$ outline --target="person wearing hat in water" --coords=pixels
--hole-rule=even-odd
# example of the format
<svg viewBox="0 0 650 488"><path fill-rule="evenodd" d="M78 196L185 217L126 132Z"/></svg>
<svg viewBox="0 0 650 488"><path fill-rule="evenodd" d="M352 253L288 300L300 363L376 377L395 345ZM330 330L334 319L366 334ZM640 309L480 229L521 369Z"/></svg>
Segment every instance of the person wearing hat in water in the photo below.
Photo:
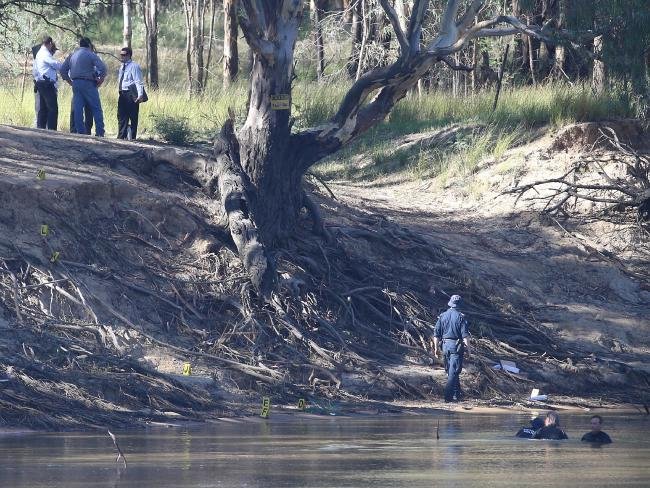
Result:
<svg viewBox="0 0 650 488"><path fill-rule="evenodd" d="M540 417L535 417L530 420L530 427L526 426L522 427L516 434L516 437L523 438L532 439L537 431L544 426L544 420Z"/></svg>
<svg viewBox="0 0 650 488"><path fill-rule="evenodd" d="M593 415L590 420L591 427L591 431L587 433L582 437L581 441L599 444L608 444L612 442L610 436L601 430L602 424L602 417L599 415Z"/></svg>
<svg viewBox="0 0 650 488"><path fill-rule="evenodd" d="M463 356L470 353L469 332L469 324L464 314L459 310L462 306L462 299L460 295L452 295L448 303L449 309L439 316L434 329L433 346L434 357L438 358L438 349L442 350L445 368L448 378L444 393L445 402L459 401L462 397L459 378L463 365Z"/></svg>

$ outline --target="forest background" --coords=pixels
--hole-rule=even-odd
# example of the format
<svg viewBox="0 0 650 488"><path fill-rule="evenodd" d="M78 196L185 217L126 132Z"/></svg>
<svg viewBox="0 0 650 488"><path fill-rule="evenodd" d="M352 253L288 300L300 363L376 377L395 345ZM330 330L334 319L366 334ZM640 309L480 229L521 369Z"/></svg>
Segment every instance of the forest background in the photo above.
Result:
<svg viewBox="0 0 650 488"><path fill-rule="evenodd" d="M407 99L401 101L384 124L370 131L331 162L320 166L322 176L371 177L388 172L406 170L410 176L435 175L449 170L467 172L486 154L500 154L517 142L525 142L528 128L550 124L557 127L566 123L614 116L643 118L648 114L650 53L649 4L646 0L512 0L486 2L489 12L513 14L531 24L553 26L561 35L561 42L554 46L525 35L502 38L484 38L471 41L469 48L453 56L456 64L477 67L473 71L453 70L443 63L435 66ZM0 24L5 42L0 66L0 121L19 126L33 126L33 101L31 79L31 48L46 33L55 37L61 58L74 50L79 34L89 36L110 68L111 76L101 92L109 133L116 133L116 75L119 62L116 55L123 44L134 47L134 59L142 65L152 100L141 107L141 138L152 137L179 144L210 140L223 124L230 106L241 121L245 116L250 53L236 22L237 0L129 1L73 1L47 0L32 2L13 0L0 5ZM396 60L399 46L378 0L309 0L296 50L292 113L295 129L316 126L332 117L351 82L368 71ZM394 155L384 134L399 135L456 123L481 123L487 129L473 134L452 148L453 155L412 151ZM370 154L374 163L372 172L351 169L347 163L359 150ZM493 108L497 81L507 45L510 50L503 66L503 81L498 105ZM446 2L432 1L428 9L434 26ZM72 91L62 82L59 96L61 107L68 107ZM398 0L390 3L407 17L414 1ZM69 125L69 112L61 108L59 122L61 130Z"/></svg>

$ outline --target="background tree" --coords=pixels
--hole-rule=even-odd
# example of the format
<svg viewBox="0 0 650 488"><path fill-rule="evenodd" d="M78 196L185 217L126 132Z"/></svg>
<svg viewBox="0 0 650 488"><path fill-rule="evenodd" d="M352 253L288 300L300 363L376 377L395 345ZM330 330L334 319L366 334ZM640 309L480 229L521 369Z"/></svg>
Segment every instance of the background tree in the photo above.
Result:
<svg viewBox="0 0 650 488"><path fill-rule="evenodd" d="M211 58L217 0L183 0L183 6L186 29L186 64L189 95L197 95L203 93L207 81L208 73L207 67ZM208 45L204 42L208 38ZM206 49L207 51L207 63L206 60ZM206 16L208 20L206 27Z"/></svg>
<svg viewBox="0 0 650 488"><path fill-rule="evenodd" d="M316 49L316 61L317 77L320 82L323 77L325 67L324 54L324 49L322 25L321 26L323 1L321 0L310 0L310 10L314 42Z"/></svg>
<svg viewBox="0 0 650 488"><path fill-rule="evenodd" d="M123 0L122 6L123 12L123 45L126 46L131 47L132 35L132 25L131 4L131 0Z"/></svg>
<svg viewBox="0 0 650 488"><path fill-rule="evenodd" d="M158 45L158 22L159 0L143 0L143 10L145 30L145 43L147 58L147 72L149 87L154 90L159 87Z"/></svg>
<svg viewBox="0 0 650 488"><path fill-rule="evenodd" d="M224 87L229 86L237 77L239 69L238 38L237 5L237 0L224 0L223 4L224 14L224 31L223 54L223 83Z"/></svg>

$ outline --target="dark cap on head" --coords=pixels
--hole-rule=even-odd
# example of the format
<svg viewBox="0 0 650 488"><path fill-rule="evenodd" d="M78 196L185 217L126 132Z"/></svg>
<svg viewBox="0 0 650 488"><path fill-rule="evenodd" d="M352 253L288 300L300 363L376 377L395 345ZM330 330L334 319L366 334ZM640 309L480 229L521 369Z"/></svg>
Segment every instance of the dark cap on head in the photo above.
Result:
<svg viewBox="0 0 650 488"><path fill-rule="evenodd" d="M448 306L453 308L457 307L462 304L462 297L459 295L452 295L448 303Z"/></svg>
<svg viewBox="0 0 650 488"><path fill-rule="evenodd" d="M531 418L530 424L531 422L531 427L536 430L537 430L544 426L544 420L540 417L536 417L532 419Z"/></svg>
<svg viewBox="0 0 650 488"><path fill-rule="evenodd" d="M87 37L81 37L79 41L79 46L88 48L92 46L91 40Z"/></svg>
<svg viewBox="0 0 650 488"><path fill-rule="evenodd" d="M53 41L52 37L48 35L44 35L42 38L42 44L49 44L53 42Z"/></svg>

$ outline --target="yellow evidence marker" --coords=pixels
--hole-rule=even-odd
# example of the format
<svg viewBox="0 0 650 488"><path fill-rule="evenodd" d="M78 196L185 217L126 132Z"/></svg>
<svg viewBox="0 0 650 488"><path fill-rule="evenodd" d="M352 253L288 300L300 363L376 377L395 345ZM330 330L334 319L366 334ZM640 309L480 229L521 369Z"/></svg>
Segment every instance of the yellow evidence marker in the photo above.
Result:
<svg viewBox="0 0 650 488"><path fill-rule="evenodd" d="M49 232L49 226L46 224L42 224L40 230L40 235L43 236L48 236Z"/></svg>
<svg viewBox="0 0 650 488"><path fill-rule="evenodd" d="M54 251L52 254L51 259L50 257L50 262L54 263L57 262L60 256L60 252L58 251Z"/></svg>
<svg viewBox="0 0 650 488"><path fill-rule="evenodd" d="M37 173L37 177L39 180L43 180L46 178L46 174L45 172L42 168L40 169L39 169Z"/></svg>
<svg viewBox="0 0 650 488"><path fill-rule="evenodd" d="M183 373L181 373L185 376L190 376L191 374L191 365L189 362L185 362L183 366Z"/></svg>
<svg viewBox="0 0 650 488"><path fill-rule="evenodd" d="M306 403L304 399L302 398L301 397L298 401L298 409L301 410L305 410Z"/></svg>
<svg viewBox="0 0 650 488"><path fill-rule="evenodd" d="M270 411L270 398L268 397L263 397L262 408L260 415L263 418L268 418Z"/></svg>

